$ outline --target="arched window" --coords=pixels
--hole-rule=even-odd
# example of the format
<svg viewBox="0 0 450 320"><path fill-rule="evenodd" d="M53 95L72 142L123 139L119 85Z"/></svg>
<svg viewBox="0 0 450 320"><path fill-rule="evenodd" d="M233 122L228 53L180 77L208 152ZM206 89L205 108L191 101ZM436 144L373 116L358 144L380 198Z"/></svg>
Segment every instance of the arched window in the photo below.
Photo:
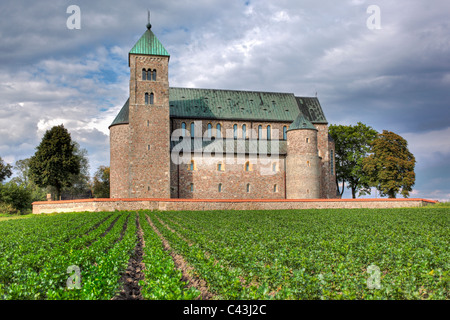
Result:
<svg viewBox="0 0 450 320"><path fill-rule="evenodd" d="M190 185L190 191L193 192L194 192L194 185L192 182Z"/></svg>
<svg viewBox="0 0 450 320"><path fill-rule="evenodd" d="M218 192L222 192L222 185L223 184L219 183L218 188Z"/></svg>
<svg viewBox="0 0 450 320"><path fill-rule="evenodd" d="M149 103L149 94L147 93L145 93L145 104L148 105Z"/></svg>
<svg viewBox="0 0 450 320"><path fill-rule="evenodd" d="M267 140L271 140L271 127L269 124L267 127Z"/></svg>
<svg viewBox="0 0 450 320"><path fill-rule="evenodd" d="M142 69L142 80L147 80L147 73L145 69Z"/></svg>
<svg viewBox="0 0 450 320"><path fill-rule="evenodd" d="M181 126L182 132L181 130L181 134L183 137L186 136L186 123L184 122L182 122Z"/></svg>
<svg viewBox="0 0 450 320"><path fill-rule="evenodd" d="M156 70L157 69L153 70L152 75L152 80L155 81L156 81Z"/></svg>
<svg viewBox="0 0 450 320"><path fill-rule="evenodd" d="M148 69L147 71L147 75L146 80L151 80L152 76L152 72L151 69Z"/></svg>
<svg viewBox="0 0 450 320"><path fill-rule="evenodd" d="M192 122L190 126L190 133L191 137L194 137L195 135L195 129L194 131L195 127L195 124Z"/></svg>
<svg viewBox="0 0 450 320"><path fill-rule="evenodd" d="M250 191L250 184L247 184L246 187L246 192L249 193Z"/></svg>
<svg viewBox="0 0 450 320"><path fill-rule="evenodd" d="M196 165L194 160L191 160L189 164L188 170L191 171L197 170L196 169Z"/></svg>
<svg viewBox="0 0 450 320"><path fill-rule="evenodd" d="M216 136L217 138L221 138L221 125L219 124L217 124L216 129Z"/></svg>
<svg viewBox="0 0 450 320"><path fill-rule="evenodd" d="M273 192L278 192L278 186L275 184L273 188Z"/></svg>
<svg viewBox="0 0 450 320"><path fill-rule="evenodd" d="M234 139L237 139L237 124L234 124L233 127L233 135Z"/></svg>
<svg viewBox="0 0 450 320"><path fill-rule="evenodd" d="M244 123L242 126L242 138L245 139L246 137L246 126Z"/></svg>
<svg viewBox="0 0 450 320"><path fill-rule="evenodd" d="M273 172L277 172L278 170L278 165L275 161L273 164L272 162L272 170Z"/></svg>
<svg viewBox="0 0 450 320"><path fill-rule="evenodd" d="M330 150L330 163L331 175L334 175L334 154L333 150Z"/></svg>
<svg viewBox="0 0 450 320"><path fill-rule="evenodd" d="M262 125L259 125L258 128L258 139L261 139L262 135Z"/></svg>
<svg viewBox="0 0 450 320"><path fill-rule="evenodd" d="M306 143L309 143L309 138L306 138Z"/></svg>
<svg viewBox="0 0 450 320"><path fill-rule="evenodd" d="M245 164L244 170L247 171L251 171L251 165L249 161L248 160Z"/></svg>
<svg viewBox="0 0 450 320"><path fill-rule="evenodd" d="M154 104L154 94L152 93L150 93L150 103L151 105Z"/></svg>
<svg viewBox="0 0 450 320"><path fill-rule="evenodd" d="M283 140L287 140L287 126L284 126L283 129Z"/></svg>
<svg viewBox="0 0 450 320"><path fill-rule="evenodd" d="M207 128L207 137L210 138L211 138L212 134L212 127L211 123L208 123Z"/></svg>

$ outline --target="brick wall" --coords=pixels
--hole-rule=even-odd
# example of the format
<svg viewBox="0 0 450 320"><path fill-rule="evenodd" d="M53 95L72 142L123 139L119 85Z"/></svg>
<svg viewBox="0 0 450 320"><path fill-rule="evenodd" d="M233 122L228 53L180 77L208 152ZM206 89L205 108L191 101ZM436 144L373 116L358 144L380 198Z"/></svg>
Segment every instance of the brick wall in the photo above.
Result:
<svg viewBox="0 0 450 320"><path fill-rule="evenodd" d="M262 199L256 200L200 200L178 199L91 199L87 200L76 200L37 202L33 203L33 214L61 212L83 212L87 211L92 212L122 210L139 210L143 209L152 210L169 210L178 211L201 210L274 210L297 209L323 209L327 208L340 209L373 208L391 208L420 207L435 203L438 201L422 199L332 199L310 200L266 200Z"/></svg>

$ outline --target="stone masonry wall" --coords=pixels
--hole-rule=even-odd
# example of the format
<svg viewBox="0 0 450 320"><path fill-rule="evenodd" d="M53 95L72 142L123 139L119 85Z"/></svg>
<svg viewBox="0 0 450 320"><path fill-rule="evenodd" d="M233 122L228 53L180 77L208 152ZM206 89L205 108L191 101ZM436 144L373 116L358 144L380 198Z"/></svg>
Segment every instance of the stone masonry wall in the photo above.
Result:
<svg viewBox="0 0 450 320"><path fill-rule="evenodd" d="M91 212L125 210L170 210L174 211L205 210L267 210L306 209L323 209L327 208L338 209L379 208L393 208L420 207L435 203L438 201L422 199L332 199L310 200L266 200L262 199L256 200L200 200L178 199L90 199L88 200L44 201L33 203L33 214L51 213L58 212L83 212L87 211Z"/></svg>

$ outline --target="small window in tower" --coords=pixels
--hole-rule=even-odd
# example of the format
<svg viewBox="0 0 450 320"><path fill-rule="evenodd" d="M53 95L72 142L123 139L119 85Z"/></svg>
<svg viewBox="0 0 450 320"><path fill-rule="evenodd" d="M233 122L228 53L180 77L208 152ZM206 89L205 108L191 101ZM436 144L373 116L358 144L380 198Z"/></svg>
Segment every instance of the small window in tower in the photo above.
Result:
<svg viewBox="0 0 450 320"><path fill-rule="evenodd" d="M278 170L278 164L279 163L276 162L272 163L272 170L273 172L277 172Z"/></svg>
<svg viewBox="0 0 450 320"><path fill-rule="evenodd" d="M307 166L310 167L310 161L307 161Z"/></svg>
<svg viewBox="0 0 450 320"><path fill-rule="evenodd" d="M181 127L182 131L181 134L183 137L186 136L186 123L184 122L182 122Z"/></svg>
<svg viewBox="0 0 450 320"><path fill-rule="evenodd" d="M217 138L221 138L221 124L217 124L216 127L216 136Z"/></svg>
<svg viewBox="0 0 450 320"><path fill-rule="evenodd" d="M309 138L306 138L306 143L309 143Z"/></svg>
<svg viewBox="0 0 450 320"><path fill-rule="evenodd" d="M220 171L222 171L222 164L220 161L217 166L217 170Z"/></svg>
<svg viewBox="0 0 450 320"><path fill-rule="evenodd" d="M242 126L242 138L245 139L246 139L246 126L244 123Z"/></svg>
<svg viewBox="0 0 450 320"><path fill-rule="evenodd" d="M233 133L234 139L237 139L237 135L238 137L237 132L237 124L234 124L233 127Z"/></svg>
<svg viewBox="0 0 450 320"><path fill-rule="evenodd" d="M245 171L251 171L251 165L249 161L248 160L245 164Z"/></svg>
<svg viewBox="0 0 450 320"><path fill-rule="evenodd" d="M267 140L271 140L271 127L269 124L267 127Z"/></svg>
<svg viewBox="0 0 450 320"><path fill-rule="evenodd" d="M153 69L152 76L152 80L155 81L156 81L156 72L157 74L156 68L154 71Z"/></svg>
<svg viewBox="0 0 450 320"><path fill-rule="evenodd" d="M258 139L261 139L262 137L262 125L259 125L258 128Z"/></svg>
<svg viewBox="0 0 450 320"><path fill-rule="evenodd" d="M193 160L191 160L189 164L189 171L193 171L197 169L196 168L195 161Z"/></svg>
<svg viewBox="0 0 450 320"><path fill-rule="evenodd" d="M147 73L145 69L142 69L142 80L147 80Z"/></svg>
<svg viewBox="0 0 450 320"><path fill-rule="evenodd" d="M190 191L193 192L194 192L194 185L192 182L190 185Z"/></svg>
<svg viewBox="0 0 450 320"><path fill-rule="evenodd" d="M150 186L148 186L147 191L150 191Z"/></svg>
<svg viewBox="0 0 450 320"><path fill-rule="evenodd" d="M207 128L207 137L210 138L211 138L212 134L212 127L211 123L208 123Z"/></svg>
<svg viewBox="0 0 450 320"><path fill-rule="evenodd" d="M147 145L147 150L150 151L151 147L150 145Z"/></svg>
<svg viewBox="0 0 450 320"><path fill-rule="evenodd" d="M152 73L151 69L148 69L146 73L146 80L151 80L152 75L150 74Z"/></svg>
<svg viewBox="0 0 450 320"><path fill-rule="evenodd" d="M150 121L148 119L147 121L147 127L151 126L150 125Z"/></svg>
<svg viewBox="0 0 450 320"><path fill-rule="evenodd" d="M250 191L250 184L247 184L246 187L246 192L249 193Z"/></svg>
<svg viewBox="0 0 450 320"><path fill-rule="evenodd" d="M195 135L195 125L193 121L190 126L190 133L191 137L194 137Z"/></svg>
<svg viewBox="0 0 450 320"><path fill-rule="evenodd" d="M222 192L222 185L223 184L219 183L218 188L218 192Z"/></svg>
<svg viewBox="0 0 450 320"><path fill-rule="evenodd" d="M283 140L287 140L287 126L284 126L283 129Z"/></svg>
<svg viewBox="0 0 450 320"><path fill-rule="evenodd" d="M150 103L151 105L154 104L154 95L152 92L150 95Z"/></svg>
<svg viewBox="0 0 450 320"><path fill-rule="evenodd" d="M148 105L149 103L149 94L147 93L145 93L145 104Z"/></svg>
<svg viewBox="0 0 450 320"><path fill-rule="evenodd" d="M273 192L276 192L274 193L278 192L278 187L276 183L273 188Z"/></svg>

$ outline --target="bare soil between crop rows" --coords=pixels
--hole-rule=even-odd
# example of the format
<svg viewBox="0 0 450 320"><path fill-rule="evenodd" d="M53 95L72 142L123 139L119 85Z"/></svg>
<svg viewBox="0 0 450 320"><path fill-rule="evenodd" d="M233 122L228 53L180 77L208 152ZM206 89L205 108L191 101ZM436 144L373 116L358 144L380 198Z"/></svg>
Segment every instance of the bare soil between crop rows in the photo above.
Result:
<svg viewBox="0 0 450 320"><path fill-rule="evenodd" d="M129 261L128 266L123 275L120 281L122 284L122 290L111 300L144 300L144 299L141 293L141 288L139 284L139 280L144 280L144 275L143 270L145 266L143 262L143 249L145 246L145 242L143 237L143 233L139 223L139 217L137 214L136 218L137 234L138 241L136 245L135 249Z"/></svg>
<svg viewBox="0 0 450 320"><path fill-rule="evenodd" d="M164 249L168 251L172 258L175 264L176 268L182 272L182 278L181 280L187 283L187 288L193 287L200 291L201 295L196 299L209 300L215 297L208 289L207 283L203 280L196 277L191 276L192 271L194 268L188 265L182 256L174 252L171 247L169 243L160 232L151 220L149 216L146 216L148 222L159 237L163 243Z"/></svg>

